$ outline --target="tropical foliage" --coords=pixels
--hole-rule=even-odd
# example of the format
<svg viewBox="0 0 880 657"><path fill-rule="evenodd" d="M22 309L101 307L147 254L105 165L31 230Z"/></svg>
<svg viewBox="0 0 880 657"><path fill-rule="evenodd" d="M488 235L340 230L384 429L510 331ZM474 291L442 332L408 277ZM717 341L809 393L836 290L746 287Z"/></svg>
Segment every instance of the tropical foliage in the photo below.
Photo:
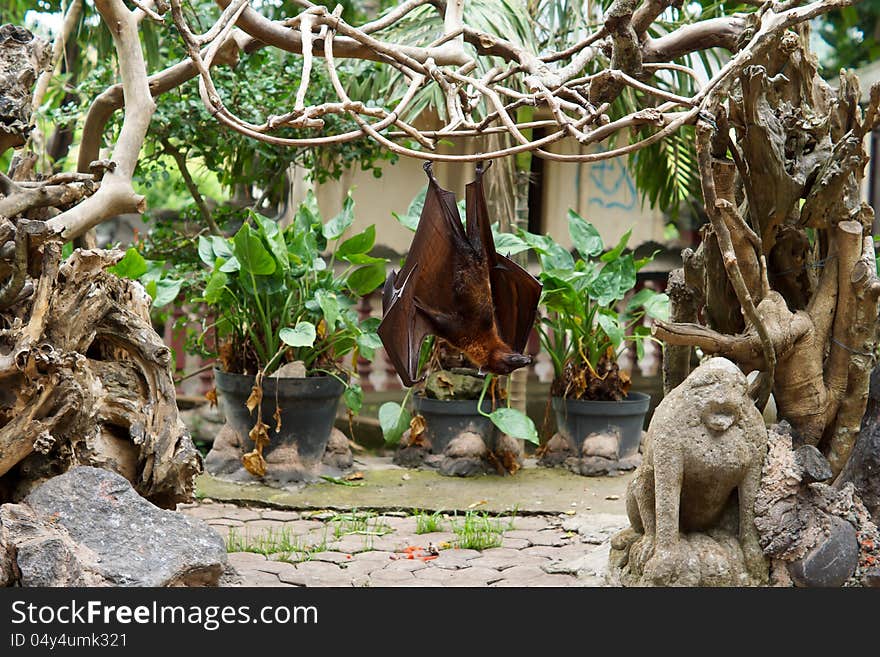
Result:
<svg viewBox="0 0 880 657"><path fill-rule="evenodd" d="M310 373L346 374L342 359L354 352L370 359L381 343L376 333L378 319L360 320L355 307L357 298L373 291L384 281L386 260L369 255L376 240L373 226L343 240L354 219L354 204L350 196L338 215L324 223L313 195L309 195L290 226L281 229L274 221L253 212L232 238L200 236L199 255L209 269L201 298L215 316L211 334L217 344L221 364L229 371L270 374L284 362L301 361ZM360 409L362 393L358 385L350 385L344 400L354 412ZM329 259L320 255L329 249Z"/></svg>

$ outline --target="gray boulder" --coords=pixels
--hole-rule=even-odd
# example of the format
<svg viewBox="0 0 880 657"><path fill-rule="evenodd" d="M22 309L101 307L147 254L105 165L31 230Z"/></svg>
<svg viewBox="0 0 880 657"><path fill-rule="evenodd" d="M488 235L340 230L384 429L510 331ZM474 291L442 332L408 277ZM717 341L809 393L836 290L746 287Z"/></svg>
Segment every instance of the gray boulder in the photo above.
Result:
<svg viewBox="0 0 880 657"><path fill-rule="evenodd" d="M110 471L81 466L49 480L34 489L22 504L7 504L0 507L0 563L0 578L24 586L216 586L228 564L223 538L203 522L173 511L162 510L140 496L123 477Z"/></svg>

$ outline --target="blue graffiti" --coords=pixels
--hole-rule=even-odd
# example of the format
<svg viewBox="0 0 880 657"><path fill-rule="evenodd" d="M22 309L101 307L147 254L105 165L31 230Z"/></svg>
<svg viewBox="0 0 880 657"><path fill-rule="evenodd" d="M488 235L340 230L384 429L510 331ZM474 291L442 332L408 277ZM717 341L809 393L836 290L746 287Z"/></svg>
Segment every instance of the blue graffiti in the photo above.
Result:
<svg viewBox="0 0 880 657"><path fill-rule="evenodd" d="M589 205L596 204L603 208L619 208L625 210L632 210L636 208L637 202L637 193L635 185L626 167L621 158L616 158L611 160L603 160L595 163L590 167L589 176L598 192L608 198L594 197L589 198ZM624 201L610 200L621 195L621 189Z"/></svg>

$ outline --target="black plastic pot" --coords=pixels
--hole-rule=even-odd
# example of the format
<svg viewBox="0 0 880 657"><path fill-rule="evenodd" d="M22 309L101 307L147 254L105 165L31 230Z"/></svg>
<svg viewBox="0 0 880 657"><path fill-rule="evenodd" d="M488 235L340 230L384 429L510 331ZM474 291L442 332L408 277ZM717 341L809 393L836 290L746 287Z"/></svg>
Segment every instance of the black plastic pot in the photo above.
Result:
<svg viewBox="0 0 880 657"><path fill-rule="evenodd" d="M439 400L415 395L413 399L414 414L423 415L426 425L425 434L431 445L431 453L441 454L451 440L461 433L467 431L476 433L482 437L487 446L491 448L494 442L495 427L491 421L477 411L478 400ZM484 399L482 409L487 413L492 411L491 400Z"/></svg>
<svg viewBox="0 0 880 657"><path fill-rule="evenodd" d="M650 395L638 392L630 392L625 400L619 401L597 401L579 400L556 397L552 397L552 406L555 412L559 432L571 442L576 454L580 454L584 439L591 434L600 433L619 432L620 438L618 458L622 459L634 455L638 450L645 418L650 404Z"/></svg>
<svg viewBox="0 0 880 657"><path fill-rule="evenodd" d="M328 443L344 387L340 381L330 376L321 376L301 378L275 378L270 376L263 379L262 421L269 426L270 443L263 451L264 456L282 445L295 444L300 458L304 464L320 461ZM255 376L225 372L215 369L214 373L220 408L232 428L244 438L246 452L254 448L248 434L256 422L256 408L252 416L245 405L255 381ZM281 410L281 431L276 433L274 415L277 403Z"/></svg>

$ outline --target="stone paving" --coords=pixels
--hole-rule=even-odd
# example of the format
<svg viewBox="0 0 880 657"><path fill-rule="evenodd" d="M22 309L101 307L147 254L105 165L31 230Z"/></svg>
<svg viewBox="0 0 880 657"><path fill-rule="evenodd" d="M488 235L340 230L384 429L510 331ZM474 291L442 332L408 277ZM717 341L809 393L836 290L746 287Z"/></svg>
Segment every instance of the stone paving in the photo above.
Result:
<svg viewBox="0 0 880 657"><path fill-rule="evenodd" d="M376 514L363 511L293 511L239 506L207 500L179 507L183 513L203 520L227 539L230 564L237 570L243 586L497 587L605 586L605 574L611 535L629 524L625 515L602 513L484 517L478 510L471 512L471 524L498 544L481 550L460 547L460 537L452 529L465 523L465 513L440 517L437 531L418 533L418 517L401 513Z"/></svg>

